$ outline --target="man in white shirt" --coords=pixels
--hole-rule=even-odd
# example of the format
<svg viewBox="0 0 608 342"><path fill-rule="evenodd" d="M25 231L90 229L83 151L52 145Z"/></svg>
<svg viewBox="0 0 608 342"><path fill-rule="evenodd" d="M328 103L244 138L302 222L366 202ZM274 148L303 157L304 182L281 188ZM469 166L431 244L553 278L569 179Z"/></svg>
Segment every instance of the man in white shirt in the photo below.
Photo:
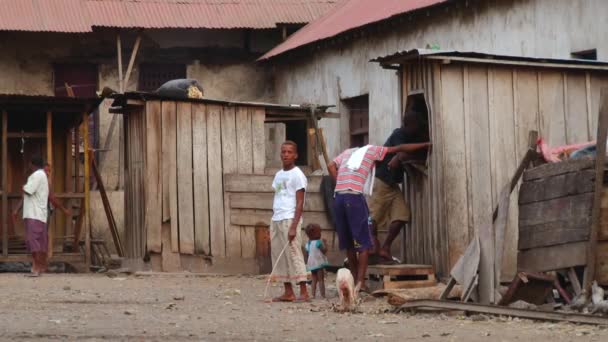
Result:
<svg viewBox="0 0 608 342"><path fill-rule="evenodd" d="M28 251L32 253L33 262L30 276L36 277L46 270L48 243L47 221L48 215L48 204L49 188L47 176L43 169L44 165L42 158L38 156L33 156L30 163L30 168L32 172L23 188L24 195L23 204L23 216L26 234L26 246Z"/></svg>

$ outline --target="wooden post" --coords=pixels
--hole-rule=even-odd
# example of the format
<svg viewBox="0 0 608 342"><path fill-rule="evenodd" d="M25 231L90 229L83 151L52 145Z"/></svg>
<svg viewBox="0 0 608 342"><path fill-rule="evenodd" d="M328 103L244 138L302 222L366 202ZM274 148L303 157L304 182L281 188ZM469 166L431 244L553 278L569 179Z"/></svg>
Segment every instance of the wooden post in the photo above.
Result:
<svg viewBox="0 0 608 342"><path fill-rule="evenodd" d="M600 100L601 101L598 122L596 146L595 188L594 192L592 212L592 222L588 247L587 252L587 264L585 270L583 284L583 288L587 293L591 293L591 285L595 277L597 246L597 240L600 223L601 199L603 187L606 153L606 144L608 132L608 88L602 88Z"/></svg>
<svg viewBox="0 0 608 342"><path fill-rule="evenodd" d="M91 263L91 253L90 246L91 242L90 211L90 198L89 187L90 183L89 180L90 174L89 155L88 151L89 147L88 130L88 115L85 111L83 114L83 121L84 125L83 129L84 143L84 208L84 215L86 215L85 226L85 262L88 271Z"/></svg>
<svg viewBox="0 0 608 342"><path fill-rule="evenodd" d="M128 66L123 84L123 92L128 88L128 84L133 65L138 51L141 40L141 35L138 35L135 42Z"/></svg>
<svg viewBox="0 0 608 342"><path fill-rule="evenodd" d="M117 36L117 54L118 66L119 86L119 92L122 93L124 92L123 75L122 59L122 55L121 40L120 33L118 33Z"/></svg>
<svg viewBox="0 0 608 342"><path fill-rule="evenodd" d="M50 111L46 113L46 133L47 163L50 165L51 177L48 181L49 183L49 191L52 191L52 183L53 185L52 175L54 175L53 171L53 156L52 149L53 151L52 134L52 114ZM49 261L53 257L54 236L54 231L55 227L50 216L47 223L48 235L48 251L47 253Z"/></svg>
<svg viewBox="0 0 608 342"><path fill-rule="evenodd" d="M8 196L7 171L8 167L7 160L7 128L8 114L5 110L2 113L2 142L1 146L2 164L0 165L1 169L2 177L1 181L2 185L2 200L1 204L2 216L2 252L4 257L8 257Z"/></svg>

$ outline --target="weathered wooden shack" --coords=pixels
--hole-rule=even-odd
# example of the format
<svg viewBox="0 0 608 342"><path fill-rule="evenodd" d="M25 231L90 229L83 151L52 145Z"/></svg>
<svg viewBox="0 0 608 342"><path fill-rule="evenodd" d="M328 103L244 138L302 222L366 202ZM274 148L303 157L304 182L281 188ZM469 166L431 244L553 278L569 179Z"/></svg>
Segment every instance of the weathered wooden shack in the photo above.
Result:
<svg viewBox="0 0 608 342"><path fill-rule="evenodd" d="M265 132L265 123L302 121L304 140L299 142L300 165L305 169L312 153L310 145L306 143L306 127L313 127L311 109L307 107L245 102L232 102L207 99L199 100L177 100L144 93L128 93L115 96L112 112L124 114L125 130L125 257L135 260L150 256L152 269L173 271L181 269L195 271L210 270L255 273L258 269L256 254L268 253L260 228L256 245L256 227L263 228L269 225L272 209L272 181L276 168L266 166L266 146L269 140L276 143L268 146L277 146L286 138L273 131L268 137ZM305 222L318 222L327 230L326 237L333 227L326 217L320 190L321 176L310 176L304 216ZM316 112L316 120L332 115Z"/></svg>
<svg viewBox="0 0 608 342"><path fill-rule="evenodd" d="M22 198L22 187L30 173L29 163L33 155L40 155L50 164L52 187L55 195L66 207L71 209L73 216L67 218L59 209L55 211L49 223L49 252L50 260L70 263L77 267L90 264L90 226L88 222L89 194L89 174L88 163L89 153L82 153L84 157L81 161L81 152L88 150L88 139L83 139L83 146L79 142L81 136L87 136L88 125L81 125L98 106L102 99L17 95L0 95L1 131L1 178L0 189L1 201L0 220L2 227L2 253L0 261L28 261L30 257L25 250L23 222L19 216L14 220L10 218ZM84 231L84 250L79 246Z"/></svg>
<svg viewBox="0 0 608 342"><path fill-rule="evenodd" d="M385 68L398 70L401 108L412 105L427 109L431 136L434 146L428 157L426 170L408 174L407 191L413 215L412 223L406 234L407 263L432 263L440 274L446 275L464 251L481 226L492 224L492 214L503 186L509 182L528 147L529 130L535 130L552 146L594 140L596 130L600 89L608 84L608 64L593 61L541 59L431 50L410 50L375 59ZM507 229L504 243L503 278L512 278L517 267L518 223L517 195L512 195Z"/></svg>

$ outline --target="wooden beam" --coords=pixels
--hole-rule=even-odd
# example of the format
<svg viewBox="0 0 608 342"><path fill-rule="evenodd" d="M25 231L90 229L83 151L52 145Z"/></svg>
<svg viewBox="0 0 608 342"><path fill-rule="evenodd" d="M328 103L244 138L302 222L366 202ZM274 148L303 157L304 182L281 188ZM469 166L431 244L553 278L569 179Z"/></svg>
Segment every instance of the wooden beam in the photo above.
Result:
<svg viewBox="0 0 608 342"><path fill-rule="evenodd" d="M119 92L122 93L124 92L123 75L122 57L122 53L121 40L120 33L118 33L117 36L117 56L118 66L119 86Z"/></svg>
<svg viewBox="0 0 608 342"><path fill-rule="evenodd" d="M127 70L125 76L123 84L123 93L128 88L128 84L132 70L135 59L138 52L139 47L141 40L141 35L138 35L135 42L131 56Z"/></svg>
<svg viewBox="0 0 608 342"><path fill-rule="evenodd" d="M4 257L8 257L8 206L7 189L8 191L7 182L7 171L8 167L7 160L7 130L8 114L5 110L2 113L2 131L1 154L2 164L0 165L1 169L1 183L3 192L2 195L1 209L2 211L2 253Z"/></svg>
<svg viewBox="0 0 608 342"><path fill-rule="evenodd" d="M12 139L22 138L31 139L46 139L48 133L44 132L7 132L7 138Z"/></svg>
<svg viewBox="0 0 608 342"><path fill-rule="evenodd" d="M85 194L84 203L84 214L87 220L85 220L85 262L88 271L91 263L91 247L90 206L90 193L89 184L90 166L89 153L87 153L89 148L88 119L88 115L85 111L82 115L83 119L84 152L85 150L84 157L84 196Z"/></svg>
<svg viewBox="0 0 608 342"><path fill-rule="evenodd" d="M603 88L601 94L601 104L598 119L598 127L596 145L597 151L596 155L595 174L595 190L593 198L592 219L589 243L589 247L587 251L587 266L585 269L583 284L583 288L587 293L591 293L591 286L592 282L595 278L596 272L596 263L597 241L598 233L600 226L601 198L602 194L604 177L606 153L606 143L608 132L608 88Z"/></svg>
<svg viewBox="0 0 608 342"><path fill-rule="evenodd" d="M47 159L47 163L50 165L51 175L54 175L53 168L53 151L52 128L52 114L49 110L46 114L46 137ZM53 224L52 219L47 222L48 236L48 250L47 254L49 259L53 257L54 235L55 225ZM52 179L53 178L49 179L49 185L53 183ZM48 190L52 190L52 188Z"/></svg>

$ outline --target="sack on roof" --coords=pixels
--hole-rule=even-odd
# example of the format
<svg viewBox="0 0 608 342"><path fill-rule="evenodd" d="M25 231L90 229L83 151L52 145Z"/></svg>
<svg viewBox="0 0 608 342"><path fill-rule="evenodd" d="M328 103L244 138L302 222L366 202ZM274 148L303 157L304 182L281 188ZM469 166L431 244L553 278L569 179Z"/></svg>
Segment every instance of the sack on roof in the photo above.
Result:
<svg viewBox="0 0 608 342"><path fill-rule="evenodd" d="M168 97L178 99L193 99L191 98L202 99L203 97L203 89L197 80L191 79L177 79L166 82L162 86L155 91L160 95L164 97Z"/></svg>

